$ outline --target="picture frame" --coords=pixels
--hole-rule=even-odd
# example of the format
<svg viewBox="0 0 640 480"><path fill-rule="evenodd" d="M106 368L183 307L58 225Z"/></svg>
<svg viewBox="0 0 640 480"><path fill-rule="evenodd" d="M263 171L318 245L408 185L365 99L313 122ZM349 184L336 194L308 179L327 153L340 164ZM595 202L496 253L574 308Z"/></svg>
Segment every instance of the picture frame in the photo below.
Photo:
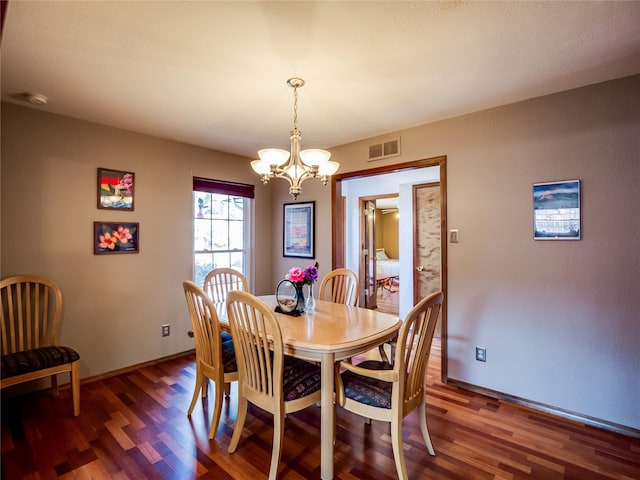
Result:
<svg viewBox="0 0 640 480"><path fill-rule="evenodd" d="M94 254L99 255L104 254L139 253L139 223L135 222L96 222L94 224L94 234L93 238L94 244Z"/></svg>
<svg viewBox="0 0 640 480"><path fill-rule="evenodd" d="M534 240L581 240L581 212L580 189L580 180L561 181L533 184L533 220Z"/></svg>
<svg viewBox="0 0 640 480"><path fill-rule="evenodd" d="M301 203L290 203L284 204L283 219L283 257L314 258L315 228L315 201Z"/></svg>
<svg viewBox="0 0 640 480"><path fill-rule="evenodd" d="M97 205L98 209L106 209L134 211L134 196L135 174L131 172L102 168L98 168Z"/></svg>

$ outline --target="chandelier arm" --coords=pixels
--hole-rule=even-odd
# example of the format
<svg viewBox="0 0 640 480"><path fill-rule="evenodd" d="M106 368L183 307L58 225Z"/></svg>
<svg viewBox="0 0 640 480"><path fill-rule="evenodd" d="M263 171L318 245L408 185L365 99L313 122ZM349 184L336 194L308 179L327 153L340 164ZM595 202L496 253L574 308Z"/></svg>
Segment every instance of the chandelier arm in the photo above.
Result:
<svg viewBox="0 0 640 480"><path fill-rule="evenodd" d="M309 178L314 178L318 177L317 169L313 168L309 168L300 174L296 176L291 175L286 169L281 168L277 168L270 177L273 178L283 178L289 180L290 183L299 185L305 180Z"/></svg>

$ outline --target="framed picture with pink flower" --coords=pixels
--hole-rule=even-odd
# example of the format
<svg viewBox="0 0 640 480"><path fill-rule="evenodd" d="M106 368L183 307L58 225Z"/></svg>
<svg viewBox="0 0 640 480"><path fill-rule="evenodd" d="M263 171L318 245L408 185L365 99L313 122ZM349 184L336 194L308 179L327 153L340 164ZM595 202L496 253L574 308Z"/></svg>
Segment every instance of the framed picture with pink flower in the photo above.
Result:
<svg viewBox="0 0 640 480"><path fill-rule="evenodd" d="M94 254L139 253L139 223L107 222L94 222Z"/></svg>
<svg viewBox="0 0 640 480"><path fill-rule="evenodd" d="M134 184L135 174L131 172L101 168L98 168L98 200L97 207L100 209L110 209L134 211Z"/></svg>

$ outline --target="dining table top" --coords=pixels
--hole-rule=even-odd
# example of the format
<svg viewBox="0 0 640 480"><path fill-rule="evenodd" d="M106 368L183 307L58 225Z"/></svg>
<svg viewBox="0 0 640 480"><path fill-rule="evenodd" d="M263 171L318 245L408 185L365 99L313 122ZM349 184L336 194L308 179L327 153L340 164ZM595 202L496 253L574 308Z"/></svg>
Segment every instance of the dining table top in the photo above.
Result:
<svg viewBox="0 0 640 480"><path fill-rule="evenodd" d="M302 358L317 359L322 352L334 352L336 359L347 358L362 350L362 343L382 343L395 334L400 327L401 321L397 316L373 310L320 300L316 300L316 305L314 310L304 312L297 316L276 312L277 299L275 295L266 295L257 297L271 308L278 320L286 353ZM226 304L219 302L216 306L216 312L223 328L228 328Z"/></svg>

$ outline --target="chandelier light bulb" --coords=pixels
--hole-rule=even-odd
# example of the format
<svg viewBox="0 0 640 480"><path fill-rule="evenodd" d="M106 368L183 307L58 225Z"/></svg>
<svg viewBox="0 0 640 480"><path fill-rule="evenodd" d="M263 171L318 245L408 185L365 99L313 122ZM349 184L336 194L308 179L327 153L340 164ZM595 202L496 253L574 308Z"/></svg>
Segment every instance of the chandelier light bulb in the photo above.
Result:
<svg viewBox="0 0 640 480"><path fill-rule="evenodd" d="M331 154L325 150L315 149L308 149L300 152L300 157L303 163L309 166L315 165L320 166L328 162Z"/></svg>
<svg viewBox="0 0 640 480"><path fill-rule="evenodd" d="M269 165L276 165L280 166L286 163L290 156L290 153L285 150L273 148L266 148L258 151L258 156Z"/></svg>
<svg viewBox="0 0 640 480"><path fill-rule="evenodd" d="M336 173L339 167L339 163L338 163L334 161L328 161L322 165L319 166L318 174L322 176L330 176Z"/></svg>
<svg viewBox="0 0 640 480"><path fill-rule="evenodd" d="M270 167L268 163L263 160L254 160L251 162L251 166L254 171L260 175L270 174Z"/></svg>

